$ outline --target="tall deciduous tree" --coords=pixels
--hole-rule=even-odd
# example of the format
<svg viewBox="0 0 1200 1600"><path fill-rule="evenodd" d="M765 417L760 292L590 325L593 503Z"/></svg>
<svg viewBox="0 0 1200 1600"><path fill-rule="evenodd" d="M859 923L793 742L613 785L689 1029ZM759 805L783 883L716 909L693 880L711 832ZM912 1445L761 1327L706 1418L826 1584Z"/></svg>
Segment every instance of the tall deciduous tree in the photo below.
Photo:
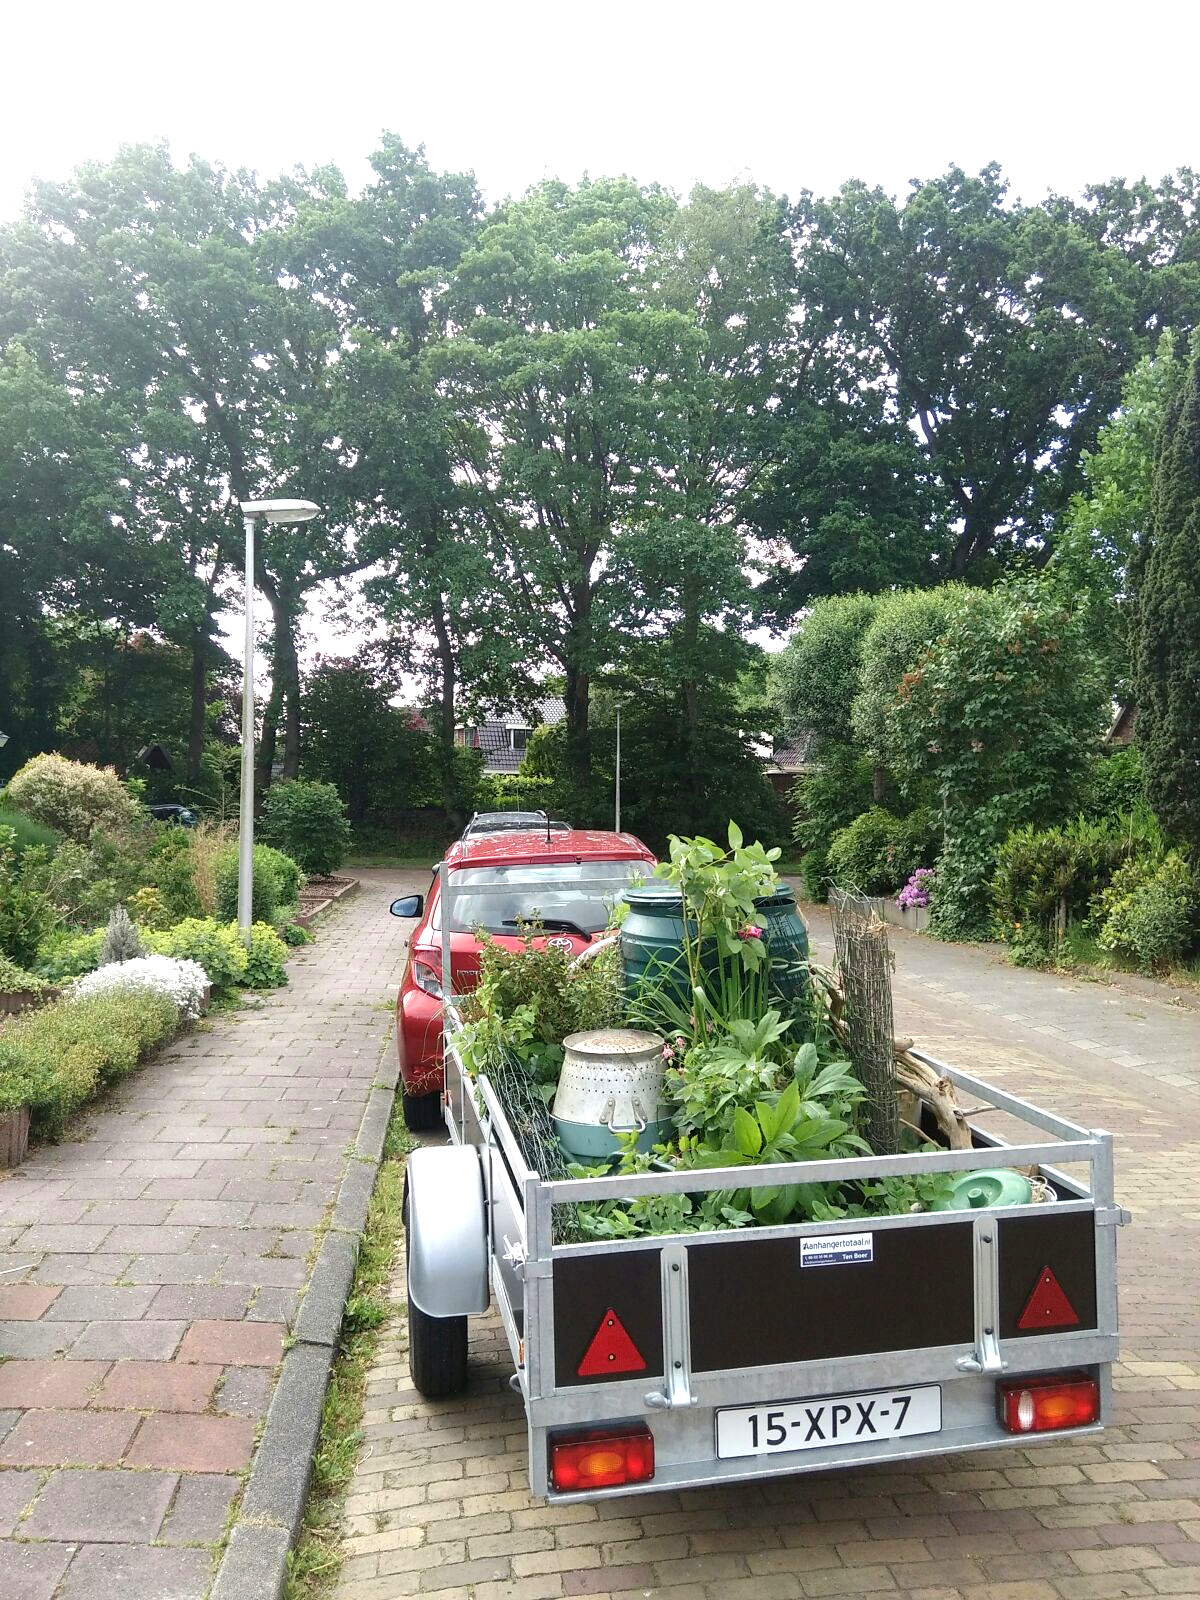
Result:
<svg viewBox="0 0 1200 1600"><path fill-rule="evenodd" d="M444 389L489 448L486 463L474 472L490 529L499 582L508 585L528 652L558 666L564 674L569 765L576 780L585 787L591 777L588 732L592 676L614 654L614 626L628 599L611 566L615 530L634 519L662 458L662 436L681 406L677 375L697 335L691 319L665 307L645 268L676 208L668 196L623 179L545 184L490 217L460 264L454 298L462 333L445 346Z"/></svg>
<svg viewBox="0 0 1200 1600"><path fill-rule="evenodd" d="M1154 470L1151 530L1138 595L1136 671L1137 737L1142 749L1148 798L1166 827L1187 841L1193 850L1200 849L1200 355L1192 361L1185 385L1170 403L1162 430Z"/></svg>
<svg viewBox="0 0 1200 1600"><path fill-rule="evenodd" d="M1023 205L1010 197L998 166L971 177L954 167L942 178L914 185L903 205L860 182L849 182L832 201L803 198L795 213L803 306L862 384L887 396L891 415L915 436L955 530L945 558L931 549L931 577L990 571L1011 552L1047 547L1055 516L1079 484L1079 459L1119 400L1121 378L1140 354L1141 314L1132 265L1121 253L1049 207Z"/></svg>

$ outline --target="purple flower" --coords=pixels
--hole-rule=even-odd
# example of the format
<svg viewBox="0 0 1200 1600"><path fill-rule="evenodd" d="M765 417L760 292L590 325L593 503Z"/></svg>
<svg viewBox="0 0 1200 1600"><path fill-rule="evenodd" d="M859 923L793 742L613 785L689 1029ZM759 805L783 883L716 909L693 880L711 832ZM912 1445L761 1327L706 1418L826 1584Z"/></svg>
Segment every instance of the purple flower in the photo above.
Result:
<svg viewBox="0 0 1200 1600"><path fill-rule="evenodd" d="M751 924L740 930L738 937L744 941L762 938L763 930L761 927Z"/></svg>
<svg viewBox="0 0 1200 1600"><path fill-rule="evenodd" d="M923 908L929 906L933 887L936 875L933 869L920 868L916 870L897 896L897 903L902 909Z"/></svg>

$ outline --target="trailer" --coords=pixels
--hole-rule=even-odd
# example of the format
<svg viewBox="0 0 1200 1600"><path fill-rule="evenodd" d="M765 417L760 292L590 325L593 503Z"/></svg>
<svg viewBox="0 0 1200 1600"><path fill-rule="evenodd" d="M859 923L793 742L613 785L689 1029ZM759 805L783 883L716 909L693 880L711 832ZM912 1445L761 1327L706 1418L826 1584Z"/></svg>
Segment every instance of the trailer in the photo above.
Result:
<svg viewBox="0 0 1200 1600"><path fill-rule="evenodd" d="M419 1390L433 1396L466 1386L468 1318L496 1308L528 1420L528 1477L534 1494L564 1500L744 1481L1095 1433L1112 1420L1111 1363L1118 1358L1116 1228L1131 1219L1115 1200L1112 1135L1078 1126L923 1053L919 1057L952 1083L968 1107L972 1149L620 1176L548 1178L529 1166L491 1081L466 1073L456 1041L462 1023L452 998L445 1007L443 1110L449 1145L421 1147L409 1157L405 1201L412 1371ZM585 1242L555 1242L555 1209L586 1201L993 1168L1037 1168L1048 1188L1043 1203ZM451 994L448 941L443 939L443 992ZM454 889L442 869L442 902Z"/></svg>

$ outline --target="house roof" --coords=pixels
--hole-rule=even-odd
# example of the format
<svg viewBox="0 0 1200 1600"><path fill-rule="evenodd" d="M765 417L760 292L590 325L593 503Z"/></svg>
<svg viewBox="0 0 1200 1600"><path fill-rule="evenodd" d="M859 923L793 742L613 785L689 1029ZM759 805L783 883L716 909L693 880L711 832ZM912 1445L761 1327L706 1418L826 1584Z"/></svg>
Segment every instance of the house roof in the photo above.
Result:
<svg viewBox="0 0 1200 1600"><path fill-rule="evenodd" d="M483 751L485 758L485 773L516 773L520 767L523 751L511 749L510 730L514 728L534 728L545 725L553 726L565 720L565 703L561 697L545 697L531 703L527 713L508 713L501 715L490 715L474 729L476 747Z"/></svg>
<svg viewBox="0 0 1200 1600"><path fill-rule="evenodd" d="M807 771L820 765L819 753L820 739L814 729L798 729L777 744L768 762L769 769L786 773Z"/></svg>

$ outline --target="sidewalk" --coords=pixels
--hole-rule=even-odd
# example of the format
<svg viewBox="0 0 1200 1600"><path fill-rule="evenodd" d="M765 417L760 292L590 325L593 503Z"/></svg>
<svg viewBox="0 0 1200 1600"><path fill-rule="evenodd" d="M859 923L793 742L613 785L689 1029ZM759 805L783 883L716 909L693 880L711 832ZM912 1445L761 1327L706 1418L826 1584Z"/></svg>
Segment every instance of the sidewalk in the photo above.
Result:
<svg viewBox="0 0 1200 1600"><path fill-rule="evenodd" d="M310 1279L318 1239L346 1174L391 1028L386 1001L399 972L407 925L387 917L392 873L366 872L360 892L341 904L289 964L290 985L189 1033L85 1113L69 1142L40 1149L0 1187L0 1431L0 1598L13 1600L96 1600L121 1592L131 1600L202 1600L272 1394L284 1345Z"/></svg>
<svg viewBox="0 0 1200 1600"><path fill-rule="evenodd" d="M988 950L950 946L896 932L896 1023L934 1053L1063 1113L1116 1133L1117 1191L1136 1219L1120 1238L1124 1362L1117 1371L1118 1419L1104 1435L1074 1444L1018 1447L749 1485L546 1507L528 1494L523 1408L507 1388L508 1352L493 1314L471 1324L471 1391L452 1402L428 1403L409 1385L402 1316L370 1375L361 1458L344 1514L345 1563L335 1600L568 1600L804 1600L863 1595L886 1600L1106 1600L1117 1596L1200 1595L1200 1016L1104 987L998 965ZM818 954L828 957L828 922L816 914L813 929ZM392 1293L404 1305L402 1268Z"/></svg>

